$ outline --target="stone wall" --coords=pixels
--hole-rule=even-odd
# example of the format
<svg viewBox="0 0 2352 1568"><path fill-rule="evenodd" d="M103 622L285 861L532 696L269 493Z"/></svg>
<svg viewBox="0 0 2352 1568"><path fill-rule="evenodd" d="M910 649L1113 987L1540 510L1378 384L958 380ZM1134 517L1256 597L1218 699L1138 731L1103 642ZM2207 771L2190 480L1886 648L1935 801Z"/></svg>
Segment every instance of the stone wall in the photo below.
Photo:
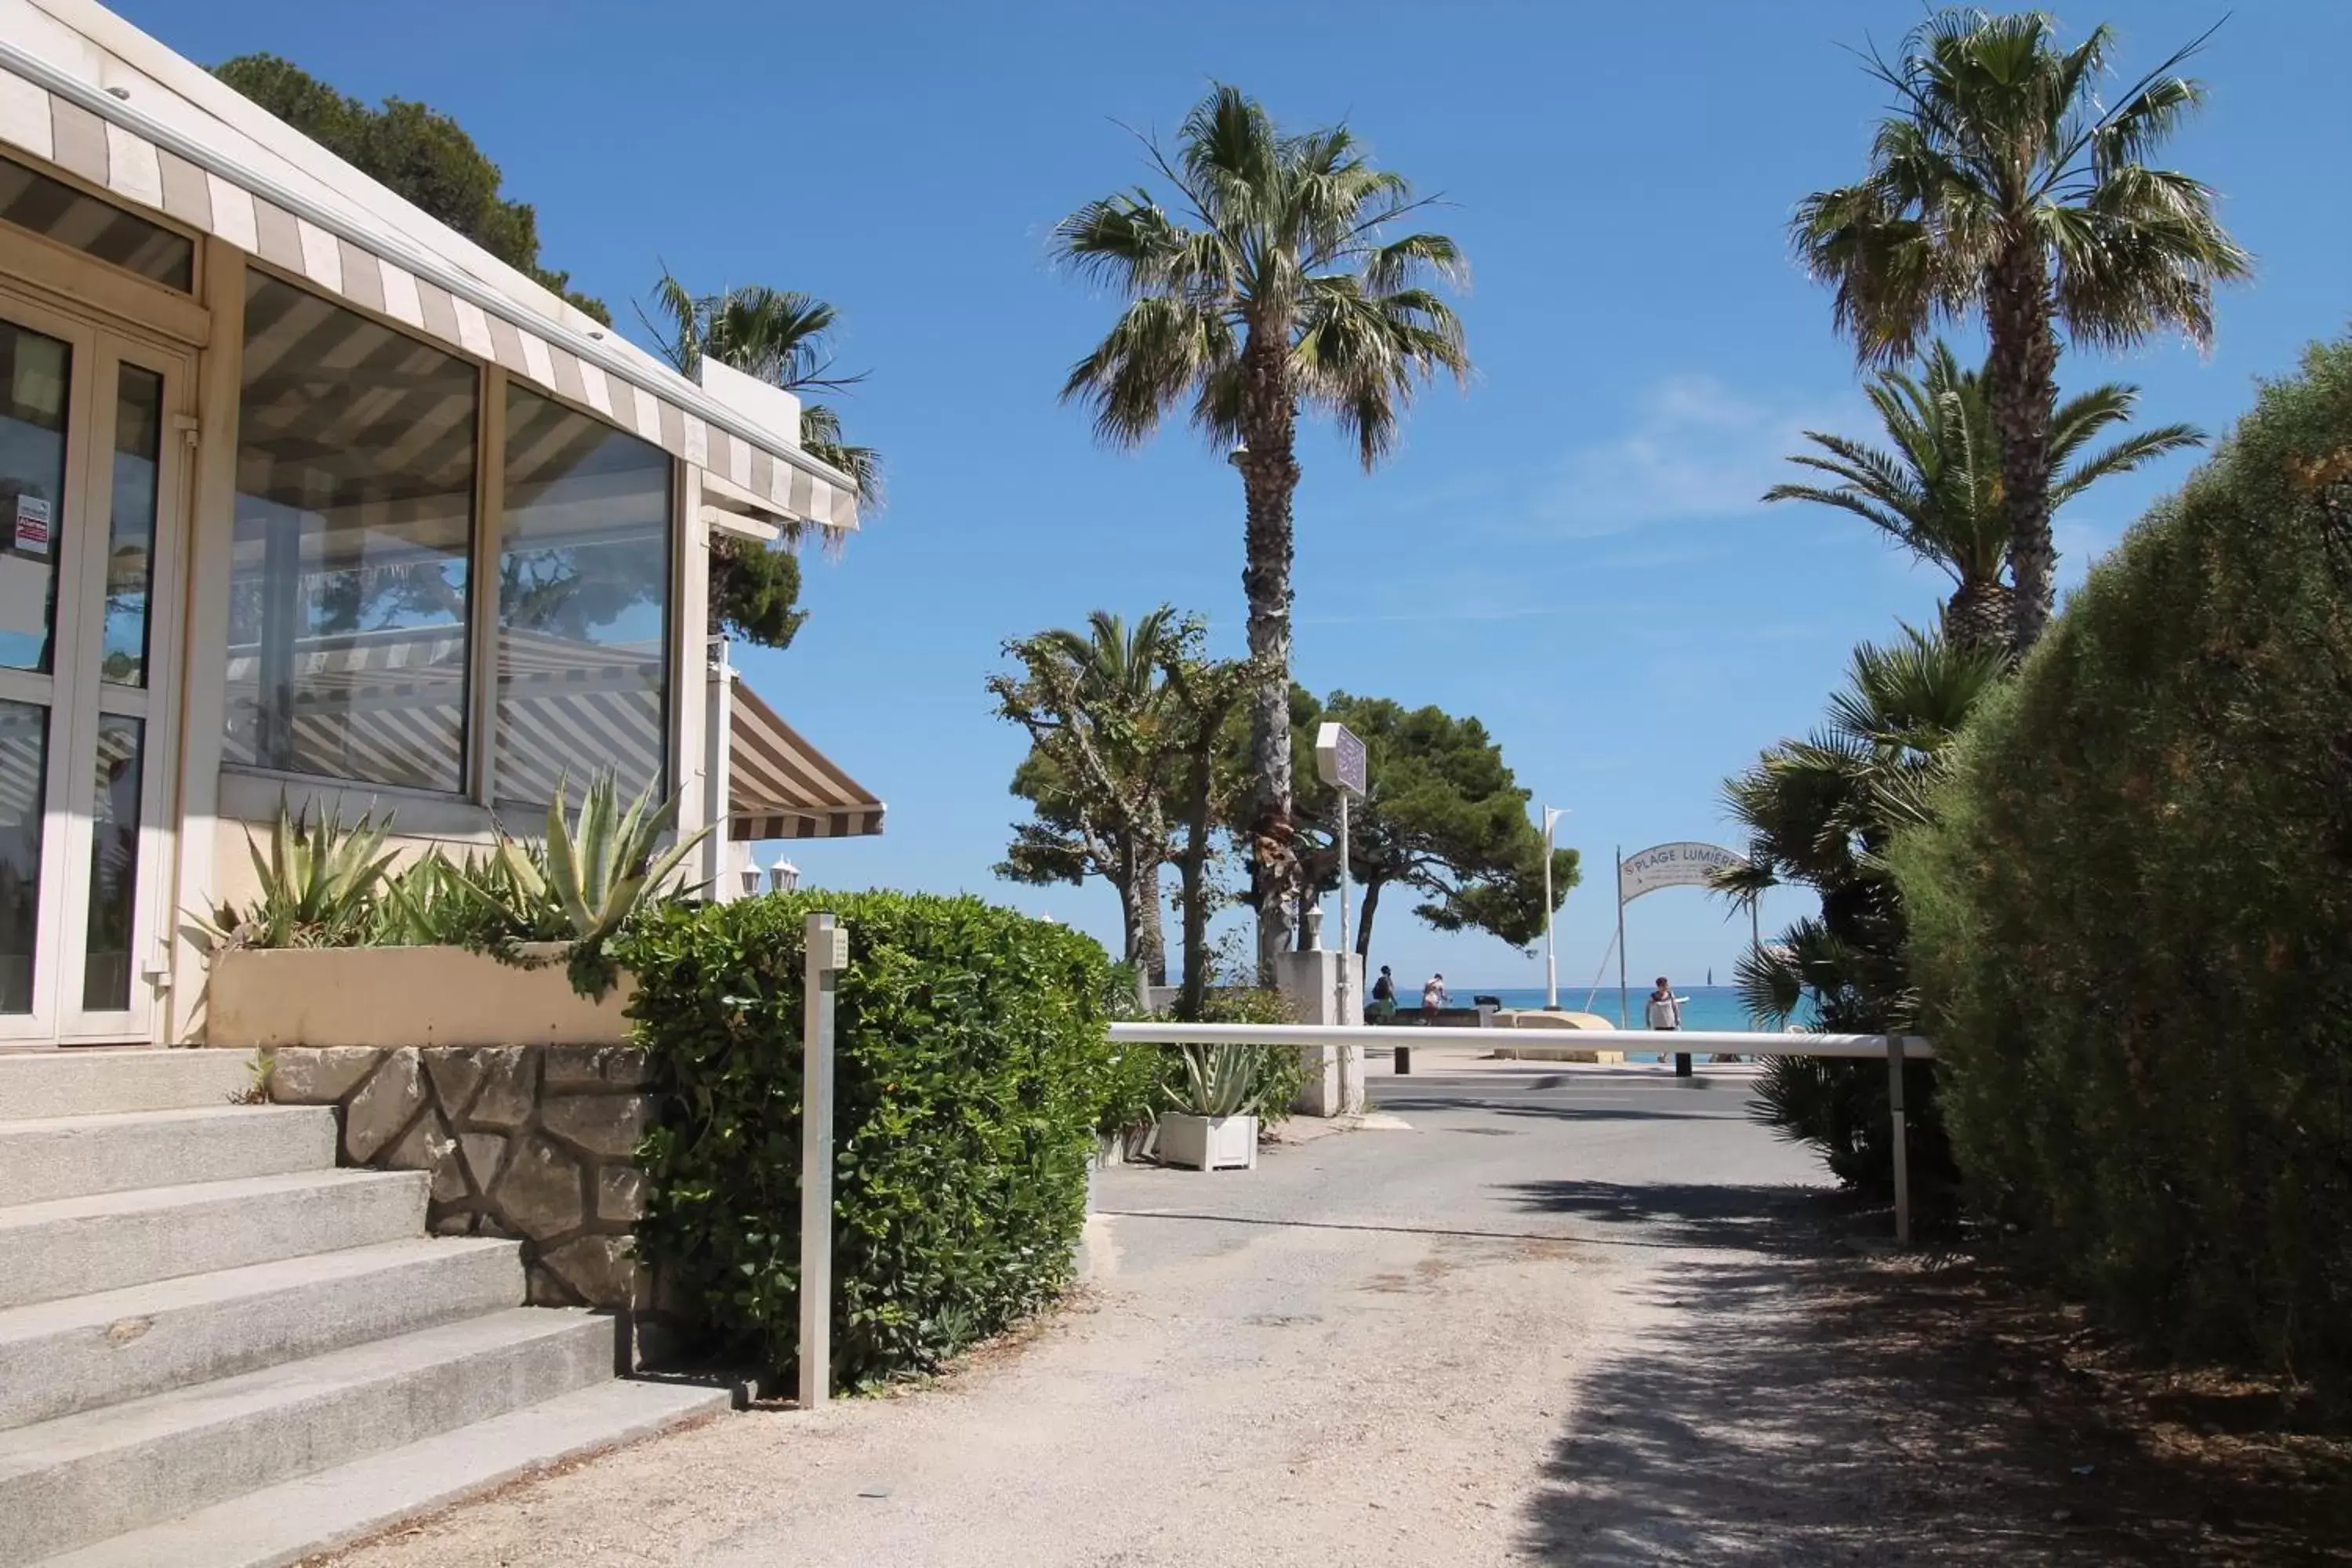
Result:
<svg viewBox="0 0 2352 1568"><path fill-rule="evenodd" d="M630 1240L642 1210L643 1179L632 1156L650 1115L646 1053L625 1046L475 1047L279 1048L272 1053L268 1093L274 1102L339 1107L341 1162L349 1165L429 1172L432 1177L428 1226L435 1235L507 1237L520 1240L530 1303L626 1310L646 1304Z"/></svg>

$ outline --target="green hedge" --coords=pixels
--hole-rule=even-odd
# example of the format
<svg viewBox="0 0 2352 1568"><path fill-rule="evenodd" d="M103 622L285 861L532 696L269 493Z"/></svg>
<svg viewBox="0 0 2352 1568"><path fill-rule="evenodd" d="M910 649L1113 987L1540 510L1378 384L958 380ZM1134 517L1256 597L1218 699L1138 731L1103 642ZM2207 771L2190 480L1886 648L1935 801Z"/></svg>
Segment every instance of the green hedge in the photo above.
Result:
<svg viewBox="0 0 2352 1568"><path fill-rule="evenodd" d="M1104 951L1088 936L963 897L803 892L716 905L673 905L647 912L616 952L638 986L630 1008L669 1109L644 1144L649 1194L639 1241L645 1256L719 1338L785 1370L796 1355L803 917L819 909L835 913L849 931L851 960L837 994L835 1376L844 1385L921 1371L1034 1310L1065 1288L1084 1213L1088 1163L1114 1069L1105 1023L1109 978Z"/></svg>
<svg viewBox="0 0 2352 1568"><path fill-rule="evenodd" d="M2060 1279L2180 1350L2249 1354L2352 1394L2352 343L2314 350L2301 376L2268 387L2226 447L2101 563L2012 683L1973 721L1933 826L1900 841L1895 858L1913 923L1912 955L1946 1074L1949 1130L1976 1200L2021 1230Z"/></svg>

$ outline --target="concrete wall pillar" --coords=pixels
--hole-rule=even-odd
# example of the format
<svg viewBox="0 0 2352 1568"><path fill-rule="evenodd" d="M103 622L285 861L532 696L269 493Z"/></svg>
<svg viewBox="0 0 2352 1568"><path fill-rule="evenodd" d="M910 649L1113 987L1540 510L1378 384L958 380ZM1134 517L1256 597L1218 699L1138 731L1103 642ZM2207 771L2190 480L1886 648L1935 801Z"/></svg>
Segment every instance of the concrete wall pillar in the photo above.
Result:
<svg viewBox="0 0 2352 1568"><path fill-rule="evenodd" d="M1350 1009L1355 1018L1341 1018L1337 993L1343 954L1320 949L1278 954L1275 975L1276 987L1290 1003L1300 1023L1323 1026L1361 1022L1362 961L1353 953L1343 955L1350 974ZM1307 1076L1297 1106L1299 1114L1328 1117L1357 1112L1363 1107L1363 1047L1352 1045L1341 1047L1299 1047Z"/></svg>

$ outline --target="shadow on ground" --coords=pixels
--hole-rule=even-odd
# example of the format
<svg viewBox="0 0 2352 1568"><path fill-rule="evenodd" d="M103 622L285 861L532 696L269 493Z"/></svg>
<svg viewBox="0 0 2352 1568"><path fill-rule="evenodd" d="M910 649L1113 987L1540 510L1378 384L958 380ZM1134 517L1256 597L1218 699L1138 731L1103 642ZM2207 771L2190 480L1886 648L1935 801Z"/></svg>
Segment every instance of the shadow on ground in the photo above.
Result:
<svg viewBox="0 0 2352 1568"><path fill-rule="evenodd" d="M1657 1564L1958 1563L2272 1564L2352 1562L2342 1473L2217 1472L2210 1453L2170 1452L2143 1426L2126 1427L2024 1324L2051 1320L2002 1277L1963 1259L1933 1263L1862 1256L1843 1237L1865 1218L1818 1195L1786 1189L1553 1183L1517 1189L1528 1209L1670 1237L1724 1256L1677 1259L1652 1278L1647 1305L1674 1310L1580 1381L1571 1428L1559 1439L1521 1518L1523 1549L1533 1561L1590 1568Z"/></svg>

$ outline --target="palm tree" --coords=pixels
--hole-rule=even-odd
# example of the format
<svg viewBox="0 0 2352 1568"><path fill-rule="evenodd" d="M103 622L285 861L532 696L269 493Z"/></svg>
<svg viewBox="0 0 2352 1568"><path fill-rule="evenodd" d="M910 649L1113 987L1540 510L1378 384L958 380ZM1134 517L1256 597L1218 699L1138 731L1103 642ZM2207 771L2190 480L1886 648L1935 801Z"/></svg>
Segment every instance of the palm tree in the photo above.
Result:
<svg viewBox="0 0 2352 1568"><path fill-rule="evenodd" d="M1800 921L1738 964L1738 985L1751 1014L1784 1025L1810 1001L1816 1026L1831 1032L1885 1033L1912 1027L1915 999L1903 956L1906 925L1898 889L1882 857L1895 831L1920 815L1948 748L1975 707L2002 679L2006 651L1960 646L1908 629L1892 647L1864 645L1854 651L1847 688L1832 696L1827 725L1805 740L1782 742L1724 787L1728 813L1748 830L1748 864L1718 875L1715 885L1745 904L1769 888L1795 883L1819 894L1821 913ZM1769 1063L1759 1087L1759 1119L1787 1138L1814 1144L1842 1181L1876 1190L1891 1184L1886 1070L1874 1063L1780 1057ZM1906 1079L1914 1111L1913 1161L1916 1171L1948 1175L1949 1161L1925 1072Z"/></svg>
<svg viewBox="0 0 2352 1568"><path fill-rule="evenodd" d="M1008 683L1000 693L1005 712L1031 726L1034 746L1014 773L1011 792L1032 804L1034 819L1019 825L998 874L1030 884L1078 883L1096 874L1111 882L1122 906L1125 958L1154 986L1168 983L1160 871L1175 855L1169 799L1178 785L1161 730L1169 692L1162 678L1166 665L1183 652L1186 632L1172 607L1162 605L1129 627L1120 616L1100 609L1090 613L1086 629L1057 628L1041 632L1011 647L1028 671L1026 687Z"/></svg>
<svg viewBox="0 0 2352 1568"><path fill-rule="evenodd" d="M1396 444L1401 416L1415 392L1442 370L1461 380L1470 368L1459 320L1426 280L1460 279L1465 262L1454 240L1434 233L1389 234L1422 205L1402 175L1377 170L1345 126L1286 134L1259 102L1220 84L1185 117L1172 153L1147 143L1150 164L1175 193L1172 212L1144 187L1090 202L1057 225L1053 246L1064 264L1116 289L1129 303L1105 339L1070 371L1062 395L1091 406L1100 437L1122 447L1141 444L1181 403L1203 436L1231 453L1244 487L1247 645L1261 680L1250 701L1251 800L1247 809L1262 964L1286 946L1298 873L1293 841L1289 698L1296 421L1302 407L1331 416L1370 469Z"/></svg>
<svg viewBox="0 0 2352 1568"><path fill-rule="evenodd" d="M1806 196L1790 226L1794 248L1811 275L1835 287L1835 316L1866 365L1911 360L1934 321L1982 311L1990 342L1986 385L1998 434L2015 593L2014 645L2021 651L2038 638L2052 609L2052 440L2059 325L2074 342L2107 348L2133 343L2163 326L2176 326L2201 346L2211 339L2213 285L2248 274L2252 260L2216 220L2211 190L2185 174L2144 163L2203 100L2202 87L2175 72L2203 38L2177 52L2106 107L2096 91L2116 40L2104 26L2073 49L2059 48L2047 16L1953 9L1935 14L1906 36L1899 61L1871 53L1868 70L1895 94L1896 110L1879 123L1862 182Z"/></svg>
<svg viewBox="0 0 2352 1568"><path fill-rule="evenodd" d="M667 324L646 321L663 353L682 374L691 376L703 354L794 395L846 390L864 375L835 374L829 339L839 320L835 306L804 293L752 285L698 297L666 269L654 289L655 304ZM845 443L838 414L828 405L810 402L802 410L800 437L803 449L850 478L856 484L862 510L880 505L883 465L875 448Z"/></svg>
<svg viewBox="0 0 2352 1568"><path fill-rule="evenodd" d="M1803 433L1822 452L1794 455L1787 460L1834 477L1835 488L1786 482L1765 492L1765 501L1804 500L1839 508L1862 518L1914 555L1942 569L1955 584L1941 617L1945 640L1974 648L2008 648L2013 642L2013 598L2001 574L2010 549L2000 449L1982 375L1961 368L1948 344L1938 340L1917 376L1898 370L1883 373L1866 390L1891 442L1891 451L1820 431ZM2050 489L2053 513L2098 479L2132 470L2160 455L2203 444L2204 434L2181 423L2145 430L2075 461L2084 447L2108 426L2128 421L2139 398L2137 386L2108 383L2056 405L2049 438L2055 477Z"/></svg>

